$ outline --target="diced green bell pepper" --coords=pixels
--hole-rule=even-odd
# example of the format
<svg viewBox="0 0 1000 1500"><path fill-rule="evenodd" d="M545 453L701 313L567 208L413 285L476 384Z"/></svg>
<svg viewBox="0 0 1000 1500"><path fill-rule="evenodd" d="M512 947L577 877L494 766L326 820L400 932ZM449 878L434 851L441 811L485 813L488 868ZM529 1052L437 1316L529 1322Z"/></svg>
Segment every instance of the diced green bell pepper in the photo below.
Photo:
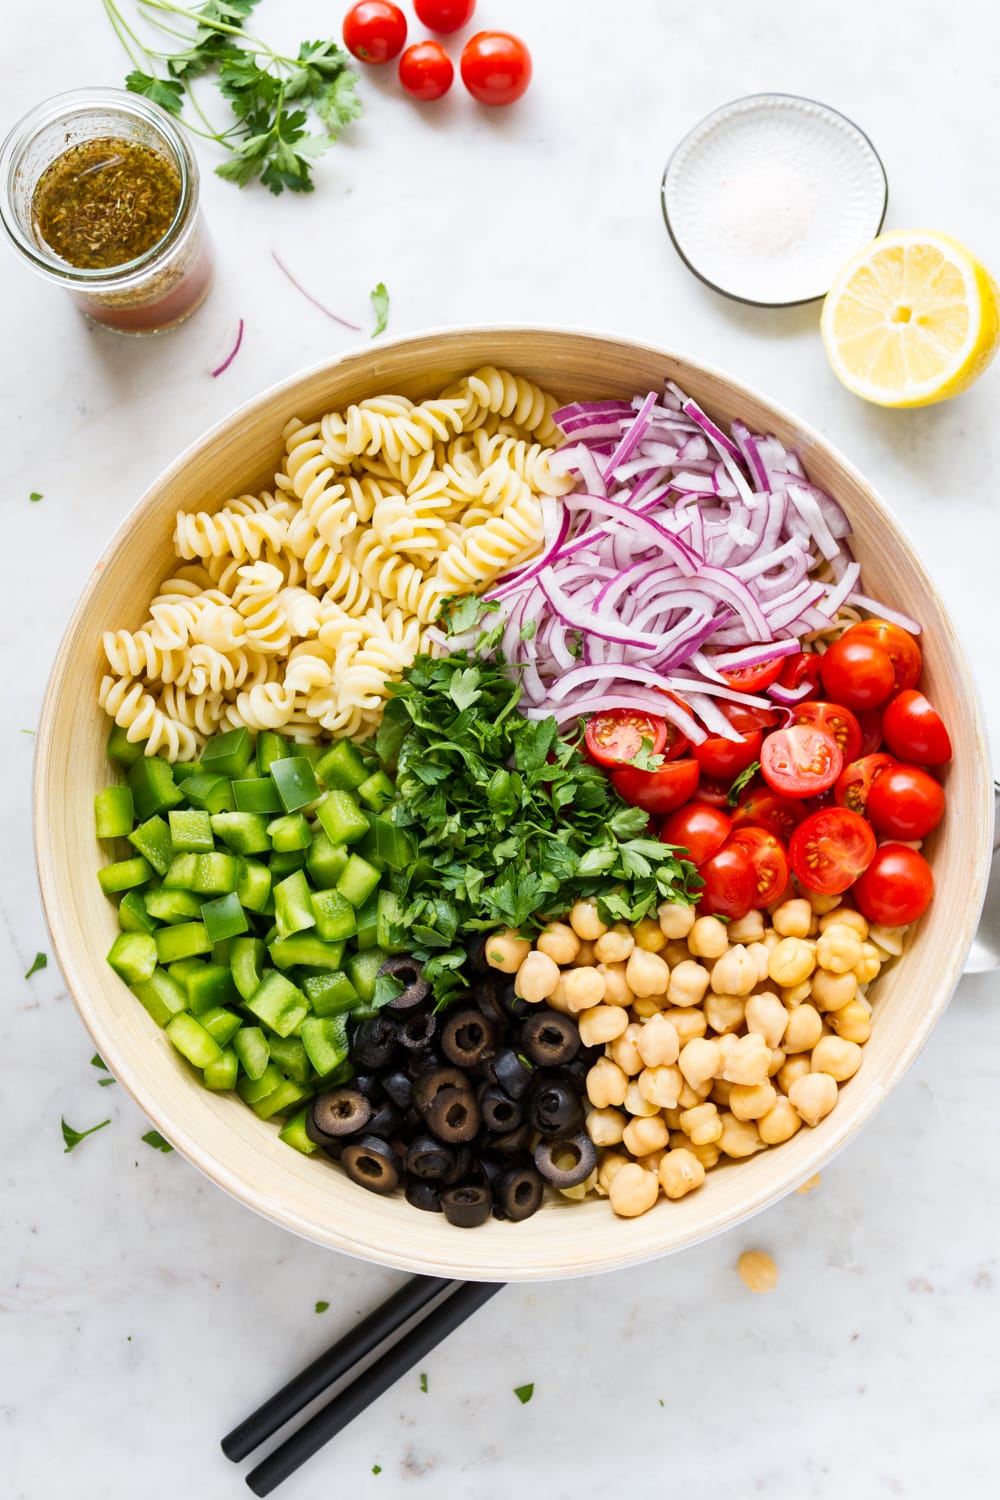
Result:
<svg viewBox="0 0 1000 1500"><path fill-rule="evenodd" d="M265 944L258 939L251 937L238 937L233 941L231 956L231 969L234 982L244 1002L249 1000L261 984L266 953Z"/></svg>
<svg viewBox="0 0 1000 1500"><path fill-rule="evenodd" d="M199 856L193 853L183 853L175 855L164 875L163 889L192 891L197 876Z"/></svg>
<svg viewBox="0 0 1000 1500"><path fill-rule="evenodd" d="M322 1018L314 1016L308 1018L302 1023L301 1041L310 1064L321 1077L325 1077L346 1060L349 1050L349 1043L345 1018L341 1015Z"/></svg>
<svg viewBox="0 0 1000 1500"><path fill-rule="evenodd" d="M199 760L190 762L177 762L173 763L173 773L175 781L178 785L182 785L190 777L195 774L201 769Z"/></svg>
<svg viewBox="0 0 1000 1500"><path fill-rule="evenodd" d="M317 776L330 789L353 791L368 780L369 772L356 746L348 740L340 740L323 754L316 767Z"/></svg>
<svg viewBox="0 0 1000 1500"><path fill-rule="evenodd" d="M395 787L383 770L379 770L367 778L357 789L357 795L361 802L373 812L378 814L395 800Z"/></svg>
<svg viewBox="0 0 1000 1500"><path fill-rule="evenodd" d="M270 867L273 881L277 882L286 876L304 868L306 860L306 853L302 849L284 852L273 852L270 861Z"/></svg>
<svg viewBox="0 0 1000 1500"><path fill-rule="evenodd" d="M139 854L143 855L160 875L164 876L174 857L174 850L167 822L160 815L155 815L136 827L129 835L129 841Z"/></svg>
<svg viewBox="0 0 1000 1500"><path fill-rule="evenodd" d="M232 892L202 904L201 909L201 919L212 942L239 935L248 931L249 921L236 893Z"/></svg>
<svg viewBox="0 0 1000 1500"><path fill-rule="evenodd" d="M202 1069L221 1059L222 1049L197 1019L185 1012L173 1016L166 1024L165 1032L175 1049L195 1066Z"/></svg>
<svg viewBox="0 0 1000 1500"><path fill-rule="evenodd" d="M261 1021L280 1036L289 1036L310 1011L302 991L276 970L266 972L260 985L246 1003L247 1008Z"/></svg>
<svg viewBox="0 0 1000 1500"><path fill-rule="evenodd" d="M233 1011L223 1007L211 1007L198 1015L198 1021L220 1046L227 1046L242 1026L241 1017Z"/></svg>
<svg viewBox="0 0 1000 1500"><path fill-rule="evenodd" d="M308 1109L303 1108L285 1121L279 1132L279 1138L294 1149L305 1155L312 1155L318 1148L317 1143L311 1140L306 1131L305 1124Z"/></svg>
<svg viewBox="0 0 1000 1500"><path fill-rule="evenodd" d="M199 769L199 771L184 781L183 797L196 808L208 811L212 816L229 811L233 811L235 805L229 780L213 771Z"/></svg>
<svg viewBox="0 0 1000 1500"><path fill-rule="evenodd" d="M99 839L111 839L128 836L132 829L134 818L134 803L131 789L126 785L115 785L104 789L96 795L94 800L96 835Z"/></svg>
<svg viewBox="0 0 1000 1500"><path fill-rule="evenodd" d="M355 938L355 945L360 952L372 947L377 943L378 915L378 892L371 895L368 899L357 911L356 919L357 927Z"/></svg>
<svg viewBox="0 0 1000 1500"><path fill-rule="evenodd" d="M330 790L323 798L316 810L316 816L333 844L349 844L357 842L368 832L368 818L350 792L343 790Z"/></svg>
<svg viewBox="0 0 1000 1500"><path fill-rule="evenodd" d="M285 1113L311 1096L313 1090L287 1078L270 1094L250 1106L260 1119L268 1119L277 1114Z"/></svg>
<svg viewBox="0 0 1000 1500"><path fill-rule="evenodd" d="M309 886L304 873L300 870L288 876L274 886L275 916L279 936L284 939L300 931L315 926L315 918L311 907Z"/></svg>
<svg viewBox="0 0 1000 1500"><path fill-rule="evenodd" d="M98 871L98 879L102 890L107 896L145 884L152 876L154 872L148 861L140 855L130 859L109 864Z"/></svg>
<svg viewBox="0 0 1000 1500"><path fill-rule="evenodd" d="M203 895L223 895L235 892L238 884L240 867L238 858L233 854L216 851L211 853L196 855L197 867L191 889Z"/></svg>
<svg viewBox="0 0 1000 1500"><path fill-rule="evenodd" d="M294 755L294 748L278 733L271 731L262 731L258 733L256 744L256 762L258 774L262 776L268 775L273 764L280 759Z"/></svg>
<svg viewBox="0 0 1000 1500"><path fill-rule="evenodd" d="M126 892L119 901L118 914L119 927L124 931L140 931L151 932L155 930L157 924L154 916L148 912L144 895L137 890L133 889Z"/></svg>
<svg viewBox="0 0 1000 1500"><path fill-rule="evenodd" d="M358 993L347 974L340 970L327 974L309 975L303 982L303 990L315 1016L324 1017L338 1015L351 1010L360 1003Z"/></svg>
<svg viewBox="0 0 1000 1500"><path fill-rule="evenodd" d="M346 865L350 853L345 845L334 845L322 828L314 837L306 856L306 866L312 879L318 888L324 889L333 887Z"/></svg>
<svg viewBox="0 0 1000 1500"><path fill-rule="evenodd" d="M263 814L249 812L235 811L215 814L211 819L213 833L237 854L248 856L268 852L271 848L271 840L267 829L268 820Z"/></svg>
<svg viewBox="0 0 1000 1500"><path fill-rule="evenodd" d="M212 951L212 941L201 921L192 921L176 925L159 928L154 937L160 964L166 965L178 959Z"/></svg>
<svg viewBox="0 0 1000 1500"><path fill-rule="evenodd" d="M133 795L136 818L144 821L180 803L184 796L176 784L170 763L163 758L142 756L129 770L127 780Z"/></svg>
<svg viewBox="0 0 1000 1500"><path fill-rule="evenodd" d="M305 817L297 812L274 819L267 826L267 832L275 851L281 853L307 849L312 841L312 831Z"/></svg>
<svg viewBox="0 0 1000 1500"><path fill-rule="evenodd" d="M274 782L270 776L233 781L232 788L236 810L254 814L271 815L280 813L284 808Z"/></svg>
<svg viewBox="0 0 1000 1500"><path fill-rule="evenodd" d="M394 824L388 816L376 816L371 819L369 832L357 847L357 852L372 863L398 871L406 870L412 865L415 852L413 843L408 833Z"/></svg>
<svg viewBox="0 0 1000 1500"><path fill-rule="evenodd" d="M237 993L230 968L226 965L214 961L200 964L199 969L187 979L187 988L190 1010L196 1015L215 1006L225 1006L237 1001Z"/></svg>
<svg viewBox="0 0 1000 1500"><path fill-rule="evenodd" d="M215 736L208 741L200 755L202 765L207 772L216 773L231 779L245 777L253 756L253 745L249 731L244 726Z"/></svg>
<svg viewBox="0 0 1000 1500"><path fill-rule="evenodd" d="M241 905L246 909L260 914L267 907L271 892L272 882L271 870L264 863L250 859L242 859L241 864L237 892Z"/></svg>
<svg viewBox="0 0 1000 1500"><path fill-rule="evenodd" d="M237 1092L244 1102L251 1105L270 1094L284 1082L284 1076L276 1064L268 1062L263 1071L255 1078L247 1076L240 1078L237 1084Z"/></svg>
<svg viewBox="0 0 1000 1500"><path fill-rule="evenodd" d="M115 724L111 729L107 743L107 753L109 758L124 766L131 766L144 756L145 741L129 741L126 729Z"/></svg>
<svg viewBox="0 0 1000 1500"><path fill-rule="evenodd" d="M204 809L171 810L168 816L170 836L174 849L180 852L192 852L197 853L210 852L215 849L211 822L211 815Z"/></svg>
<svg viewBox="0 0 1000 1500"><path fill-rule="evenodd" d="M206 1087L214 1091L229 1091L235 1088L238 1074L238 1059L235 1050L230 1047L225 1047L219 1061L208 1064L203 1071L203 1080Z"/></svg>
<svg viewBox="0 0 1000 1500"><path fill-rule="evenodd" d="M164 1027L173 1016L187 1010L187 996L183 986L176 981L165 968L157 968L148 981L132 985L131 989L158 1026Z"/></svg>
<svg viewBox="0 0 1000 1500"><path fill-rule="evenodd" d="M380 883L380 873L374 866L357 854L351 854L344 870L334 888L356 908L361 907Z"/></svg>
<svg viewBox="0 0 1000 1500"><path fill-rule="evenodd" d="M379 947L375 946L353 955L347 960L346 967L347 974L355 988L362 1003L369 1004L374 998L376 977L379 969L389 955Z"/></svg>
<svg viewBox="0 0 1000 1500"><path fill-rule="evenodd" d="M257 1080L263 1075L270 1057L270 1048L262 1028L255 1026L242 1025L233 1038L233 1045L244 1073L251 1080Z"/></svg>
<svg viewBox="0 0 1000 1500"><path fill-rule="evenodd" d="M320 789L311 762L305 757L298 754L275 761L271 766L270 772L286 812L292 813L313 802L320 796Z"/></svg>
<svg viewBox="0 0 1000 1500"><path fill-rule="evenodd" d="M190 891L163 886L157 890L149 892L146 897L147 910L158 920L172 924L194 920L200 918L201 904L201 897Z"/></svg>
<svg viewBox="0 0 1000 1500"><path fill-rule="evenodd" d="M115 939L107 956L107 961L110 965L128 985L138 984L151 978L157 966L157 945L154 936L148 933L130 932L121 932Z"/></svg>
<svg viewBox="0 0 1000 1500"><path fill-rule="evenodd" d="M286 1075L301 1084L307 1083L311 1075L311 1067L306 1048L298 1036L291 1035L284 1038L273 1034L269 1042L271 1058Z"/></svg>
<svg viewBox="0 0 1000 1500"><path fill-rule="evenodd" d="M311 933L300 933L270 943L269 952L272 960L279 968L283 969L299 965L316 968L334 970L338 968L343 959L344 942L326 943Z"/></svg>
<svg viewBox="0 0 1000 1500"><path fill-rule="evenodd" d="M347 899L338 890L319 890L311 893L310 900L316 923L316 931L319 938L329 942L342 941L354 935L357 925L355 909Z"/></svg>

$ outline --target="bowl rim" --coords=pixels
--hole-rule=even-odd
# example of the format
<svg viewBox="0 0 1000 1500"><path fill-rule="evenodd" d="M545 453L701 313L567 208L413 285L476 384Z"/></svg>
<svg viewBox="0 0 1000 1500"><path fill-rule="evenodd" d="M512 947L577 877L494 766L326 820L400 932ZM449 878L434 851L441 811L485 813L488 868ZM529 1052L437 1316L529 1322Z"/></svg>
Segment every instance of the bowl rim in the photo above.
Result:
<svg viewBox="0 0 1000 1500"><path fill-rule="evenodd" d="M413 1272L473 1280L552 1280L611 1271L656 1260L724 1233L779 1201L843 1149L907 1073L952 998L979 920L990 864L990 844L986 842L969 895L964 930L929 1004L884 1077L871 1083L845 1123L825 1135L815 1157L803 1168L776 1173L774 1181L749 1206L718 1212L713 1219L660 1248L630 1248L627 1232L621 1235L621 1248L596 1264L582 1264L569 1247L542 1265L466 1263L457 1256L413 1254L396 1242L380 1245L352 1236L349 1225L324 1230L292 1208L254 1198L238 1172L202 1147L183 1122L134 1085L127 1062L122 1065L114 1031L78 969L55 883L53 846L45 806L45 790L54 760L52 740L59 688L70 648L83 625L106 566L133 525L133 517L199 453L238 421L250 421L278 397L317 376L367 356L373 361L372 380L378 379L379 354L429 340L461 343L462 338L525 335L578 338L636 350L658 360L671 361L726 383L737 395L762 404L806 442L824 451L863 491L891 533L903 530L874 487L826 436L775 401L723 369L668 347L604 330L552 324L492 323L425 328L371 346L357 345L291 373L238 405L189 443L177 457L153 479L127 513L96 561L64 630L48 679L38 726L33 781L33 831L38 884L55 955L75 1007L100 1053L137 1106L194 1166L235 1199L264 1218L319 1245L373 1263ZM954 661L963 694L973 710L978 743L987 745L981 697L961 638L952 625ZM993 782L987 762L980 765L980 802L984 828L993 826ZM916 551L902 535L912 563L950 624L950 615Z"/></svg>

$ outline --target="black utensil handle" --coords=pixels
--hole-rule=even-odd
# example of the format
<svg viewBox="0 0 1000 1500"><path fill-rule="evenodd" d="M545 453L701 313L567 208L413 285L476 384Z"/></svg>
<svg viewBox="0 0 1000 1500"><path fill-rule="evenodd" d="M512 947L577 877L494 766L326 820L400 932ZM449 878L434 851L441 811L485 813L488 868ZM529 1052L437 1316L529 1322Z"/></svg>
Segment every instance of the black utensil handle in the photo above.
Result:
<svg viewBox="0 0 1000 1500"><path fill-rule="evenodd" d="M246 1483L254 1494L261 1497L268 1495L373 1402L403 1374L502 1288L504 1283L467 1283L460 1284L458 1289L356 1379L278 1447L246 1476Z"/></svg>
<svg viewBox="0 0 1000 1500"><path fill-rule="evenodd" d="M417 1276L409 1280L383 1303L260 1406L221 1440L222 1451L232 1462L239 1462L265 1441L313 1400L444 1290L455 1283L444 1278Z"/></svg>

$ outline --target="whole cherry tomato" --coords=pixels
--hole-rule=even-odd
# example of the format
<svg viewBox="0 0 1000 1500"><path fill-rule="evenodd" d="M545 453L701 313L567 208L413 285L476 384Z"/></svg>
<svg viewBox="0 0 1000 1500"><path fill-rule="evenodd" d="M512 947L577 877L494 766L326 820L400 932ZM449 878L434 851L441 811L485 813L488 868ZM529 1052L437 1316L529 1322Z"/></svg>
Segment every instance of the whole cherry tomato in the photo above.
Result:
<svg viewBox="0 0 1000 1500"><path fill-rule="evenodd" d="M660 826L659 837L664 842L687 850L692 862L699 865L716 853L726 841L732 829L732 819L719 808L699 800L690 802L668 815Z"/></svg>
<svg viewBox="0 0 1000 1500"><path fill-rule="evenodd" d="M733 817L734 828L749 826L760 827L774 834L787 846L795 828L808 813L802 801L784 797L765 787L744 792L739 799Z"/></svg>
<svg viewBox="0 0 1000 1500"><path fill-rule="evenodd" d="M693 759L682 759L666 763L656 771L643 771L636 767L626 765L610 771L610 780L619 794L628 802L653 815L664 815L681 806L693 796L699 780L699 767Z"/></svg>
<svg viewBox="0 0 1000 1500"><path fill-rule="evenodd" d="M753 906L758 886L753 865L743 848L727 845L697 867L705 885L698 896L698 908L702 915L720 915L738 921L747 914Z"/></svg>
<svg viewBox="0 0 1000 1500"><path fill-rule="evenodd" d="M664 719L637 710L614 708L593 714L587 722L585 732L585 744L588 754L595 763L605 767L619 766L632 760L642 750L644 740L649 742L650 754L661 754L668 741L668 726L676 739L680 733ZM437 47L436 42L425 45Z"/></svg>
<svg viewBox="0 0 1000 1500"><path fill-rule="evenodd" d="M470 21L475 9L475 0L414 0L414 8L418 18L428 29L440 33L451 33L461 28Z"/></svg>
<svg viewBox="0 0 1000 1500"><path fill-rule="evenodd" d="M890 657L895 673L894 691L915 687L919 679L922 668L922 657L920 648L914 637L901 626L879 619L871 619L850 627L844 634L843 639L851 638L864 640L877 645Z"/></svg>
<svg viewBox="0 0 1000 1500"><path fill-rule="evenodd" d="M886 701L893 691L895 672L891 658L882 647L863 638L852 638L847 633L838 640L833 642L821 658L821 678L827 696L850 709L865 709L875 707Z"/></svg>
<svg viewBox="0 0 1000 1500"><path fill-rule="evenodd" d="M945 725L924 694L912 689L906 689L895 696L885 708L882 725L884 738L888 748L902 760L922 765L939 765L951 759L952 747Z"/></svg>
<svg viewBox="0 0 1000 1500"><path fill-rule="evenodd" d="M771 722L770 714L739 703L723 702L720 706L722 712L742 738L734 741L720 735L711 735L691 749L704 775L730 781L760 756L763 724Z"/></svg>
<svg viewBox="0 0 1000 1500"><path fill-rule="evenodd" d="M762 774L768 785L775 791L785 796L805 798L815 796L833 786L843 767L843 757L835 740L824 730L803 724L794 724L786 729L773 731L765 738L760 754Z"/></svg>
<svg viewBox="0 0 1000 1500"><path fill-rule="evenodd" d="M491 106L506 106L518 100L528 88L532 73L531 57L525 44L518 38L508 33L484 31L476 34L467 42L461 54L460 67L462 79L467 89L478 102Z"/></svg>
<svg viewBox="0 0 1000 1500"><path fill-rule="evenodd" d="M845 766L834 787L834 796L837 804L860 814L865 814L871 790L878 777L887 769L898 764L893 756L881 752L863 755Z"/></svg>
<svg viewBox="0 0 1000 1500"><path fill-rule="evenodd" d="M854 886L852 896L859 910L868 921L887 926L901 926L913 922L923 914L932 899L934 887L930 866L919 852L899 843L888 843L880 846L866 869Z"/></svg>
<svg viewBox="0 0 1000 1500"><path fill-rule="evenodd" d="M926 771L918 767L900 764L885 768L872 785L866 809L868 818L878 832L901 841L923 839L940 823L945 811L945 797L941 785Z"/></svg>
<svg viewBox="0 0 1000 1500"><path fill-rule="evenodd" d="M736 829L732 834L729 842L730 846L741 848L749 859L753 868L756 884L756 893L752 905L756 908L763 908L778 900L789 882L789 863L784 844L771 832L759 827L748 826Z"/></svg>
<svg viewBox="0 0 1000 1500"><path fill-rule="evenodd" d="M859 711L855 716L861 732L861 745L857 755L861 757L880 751L882 744L882 712L881 708L872 709Z"/></svg>
<svg viewBox="0 0 1000 1500"><path fill-rule="evenodd" d="M789 846L789 854L792 870L801 885L824 894L838 894L847 890L871 863L876 853L876 839L869 824L859 815L845 808L835 807L810 814L794 831Z"/></svg>
<svg viewBox="0 0 1000 1500"><path fill-rule="evenodd" d="M450 89L454 76L454 67L449 57L437 42L426 40L406 48L400 59L398 73L401 85L413 97L422 101L431 101L443 97Z"/></svg>
<svg viewBox="0 0 1000 1500"><path fill-rule="evenodd" d="M406 39L407 25L403 12L388 0L359 0L346 14L343 25L343 36L346 48L356 57L367 64L383 64L397 56L402 49Z"/></svg>

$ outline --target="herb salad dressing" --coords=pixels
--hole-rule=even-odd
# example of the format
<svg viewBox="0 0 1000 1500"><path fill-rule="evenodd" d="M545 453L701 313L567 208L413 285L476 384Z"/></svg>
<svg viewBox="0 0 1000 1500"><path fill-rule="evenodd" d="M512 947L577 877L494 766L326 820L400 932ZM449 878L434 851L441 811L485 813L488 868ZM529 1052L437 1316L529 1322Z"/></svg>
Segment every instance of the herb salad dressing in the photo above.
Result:
<svg viewBox="0 0 1000 1500"><path fill-rule="evenodd" d="M56 254L76 268L102 269L120 266L140 257L162 240L176 218L181 196L181 178L175 164L157 150L141 142L118 137L87 139L73 146L53 160L38 180L32 203L32 215L38 234Z"/></svg>

